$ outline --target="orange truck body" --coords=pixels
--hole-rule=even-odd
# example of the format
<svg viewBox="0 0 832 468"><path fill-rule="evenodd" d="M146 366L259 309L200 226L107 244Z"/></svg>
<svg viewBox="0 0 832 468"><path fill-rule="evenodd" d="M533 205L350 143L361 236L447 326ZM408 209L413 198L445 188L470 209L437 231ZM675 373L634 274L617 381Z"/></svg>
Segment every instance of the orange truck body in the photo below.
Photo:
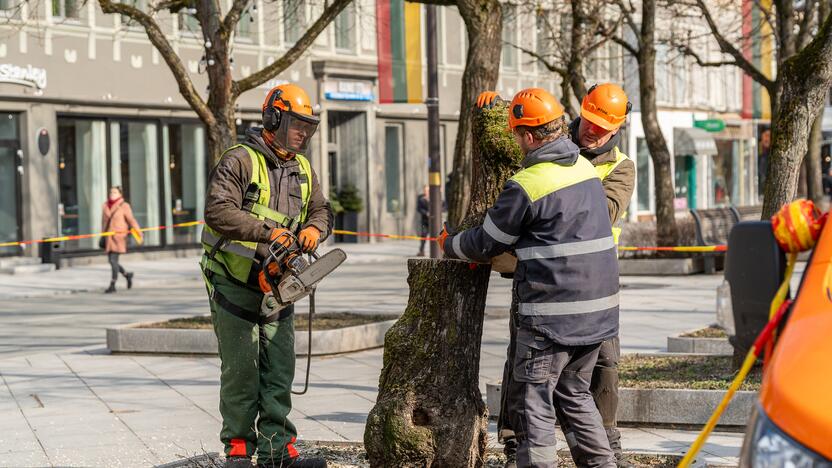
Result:
<svg viewBox="0 0 832 468"><path fill-rule="evenodd" d="M827 222L803 277L802 283L791 313L765 370L760 397L760 407L772 422L798 442L826 458L832 460L832 222Z"/></svg>

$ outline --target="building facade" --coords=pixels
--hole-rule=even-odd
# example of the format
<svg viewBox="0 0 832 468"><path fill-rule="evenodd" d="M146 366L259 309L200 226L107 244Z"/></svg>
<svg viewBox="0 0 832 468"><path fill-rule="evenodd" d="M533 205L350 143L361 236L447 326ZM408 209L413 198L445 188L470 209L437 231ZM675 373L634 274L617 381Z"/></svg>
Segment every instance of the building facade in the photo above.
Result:
<svg viewBox="0 0 832 468"><path fill-rule="evenodd" d="M110 185L121 185L141 226L162 226L202 219L204 188L210 168L205 145L205 130L180 95L170 71L142 30L116 15L103 14L96 2L65 0L28 4L5 0L0 7L0 131L0 242L99 232L102 228L100 211ZM417 229L416 200L428 178L426 106L418 104L378 104L375 1L360 0L348 6L298 62L276 78L239 98L238 133L259 123L261 103L269 88L284 81L296 82L309 91L322 122L308 155L327 193L355 188L363 204L353 227L360 231L411 234ZM308 0L255 1L243 16L234 39L234 72L237 78L251 74L282 55L297 40L320 11L320 6ZM441 146L444 177L451 169L466 48L465 25L454 8L439 8ZM203 43L191 11L158 14L158 21L187 68L197 89L206 90L209 44ZM554 87L550 75L517 59L501 73L508 93L526 86ZM194 246L198 241L198 228L149 230L141 250ZM95 238L68 241L65 246L70 255L97 254ZM0 248L1 255L35 255L30 247Z"/></svg>

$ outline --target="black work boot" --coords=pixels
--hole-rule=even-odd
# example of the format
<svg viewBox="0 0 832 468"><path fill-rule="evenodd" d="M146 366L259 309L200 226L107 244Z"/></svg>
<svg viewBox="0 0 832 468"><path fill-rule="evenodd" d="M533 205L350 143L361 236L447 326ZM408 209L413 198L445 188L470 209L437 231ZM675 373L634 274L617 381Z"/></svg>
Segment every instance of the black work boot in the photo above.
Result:
<svg viewBox="0 0 832 468"><path fill-rule="evenodd" d="M246 457L238 456L231 456L227 457L223 468L253 468L252 462L250 458Z"/></svg>
<svg viewBox="0 0 832 468"><path fill-rule="evenodd" d="M111 282L109 286L104 292L108 294L111 293L115 293L116 291L115 282Z"/></svg>
<svg viewBox="0 0 832 468"><path fill-rule="evenodd" d="M128 290L132 288L132 282L134 274L131 272L129 272L124 275L126 279L127 283L127 288Z"/></svg>
<svg viewBox="0 0 832 468"><path fill-rule="evenodd" d="M504 440L504 446L503 451L506 457L506 461L503 468L517 468L516 456L517 448L517 443L516 438L512 437L506 437Z"/></svg>
<svg viewBox="0 0 832 468"><path fill-rule="evenodd" d="M328 466L326 459L320 458L316 458L299 457L283 461L271 461L264 464L258 464L258 468L327 468Z"/></svg>

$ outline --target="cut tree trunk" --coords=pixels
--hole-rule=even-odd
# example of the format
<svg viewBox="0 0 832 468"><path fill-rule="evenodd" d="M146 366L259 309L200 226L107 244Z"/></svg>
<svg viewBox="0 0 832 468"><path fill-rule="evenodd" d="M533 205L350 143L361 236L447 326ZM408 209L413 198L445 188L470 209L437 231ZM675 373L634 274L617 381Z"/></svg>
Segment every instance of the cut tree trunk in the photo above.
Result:
<svg viewBox="0 0 832 468"><path fill-rule="evenodd" d="M363 437L371 467L482 467L487 439L487 413L478 384L479 364L485 301L490 273L490 265L473 265L457 260L412 259L408 261L410 296L405 313L386 335L384 357L376 404L369 414ZM475 113L472 166L474 189L462 227L479 225L507 179L520 168L521 152L507 130L507 105L501 103L493 109Z"/></svg>
<svg viewBox="0 0 832 468"><path fill-rule="evenodd" d="M773 124L768 176L766 181L762 214L762 219L768 219L778 211L783 205L792 201L795 193L799 175L799 167L807 152L809 133L828 90L832 84L832 15L825 19L817 35L809 45L793 56L784 61L782 69L777 71L780 84L776 119Z"/></svg>
<svg viewBox="0 0 832 468"><path fill-rule="evenodd" d="M495 89L499 75L502 39L502 10L499 0L458 0L456 3L460 14L465 22L469 45L466 58L466 64L462 79L462 91L460 101L460 114L454 151L454 158L450 189L446 195L448 208L448 219L451 226L459 226L468 211L467 207L472 193L472 152L471 131L473 126L472 107L477 96L481 92Z"/></svg>

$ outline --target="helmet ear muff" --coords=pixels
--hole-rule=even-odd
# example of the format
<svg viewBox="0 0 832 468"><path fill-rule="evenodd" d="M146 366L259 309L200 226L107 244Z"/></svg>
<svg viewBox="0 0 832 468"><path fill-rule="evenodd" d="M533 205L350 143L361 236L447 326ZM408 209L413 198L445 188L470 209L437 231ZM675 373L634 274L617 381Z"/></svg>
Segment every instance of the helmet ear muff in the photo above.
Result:
<svg viewBox="0 0 832 468"><path fill-rule="evenodd" d="M278 89L271 96L266 107L263 111L262 119L263 127L268 131L273 132L279 128L281 117L281 111L273 106L282 91Z"/></svg>
<svg viewBox="0 0 832 468"><path fill-rule="evenodd" d="M626 106L625 116L626 115L627 115L631 112L632 108L632 102L628 100ZM586 94L586 96L590 95L597 87L598 85L597 83L592 85L589 89Z"/></svg>

